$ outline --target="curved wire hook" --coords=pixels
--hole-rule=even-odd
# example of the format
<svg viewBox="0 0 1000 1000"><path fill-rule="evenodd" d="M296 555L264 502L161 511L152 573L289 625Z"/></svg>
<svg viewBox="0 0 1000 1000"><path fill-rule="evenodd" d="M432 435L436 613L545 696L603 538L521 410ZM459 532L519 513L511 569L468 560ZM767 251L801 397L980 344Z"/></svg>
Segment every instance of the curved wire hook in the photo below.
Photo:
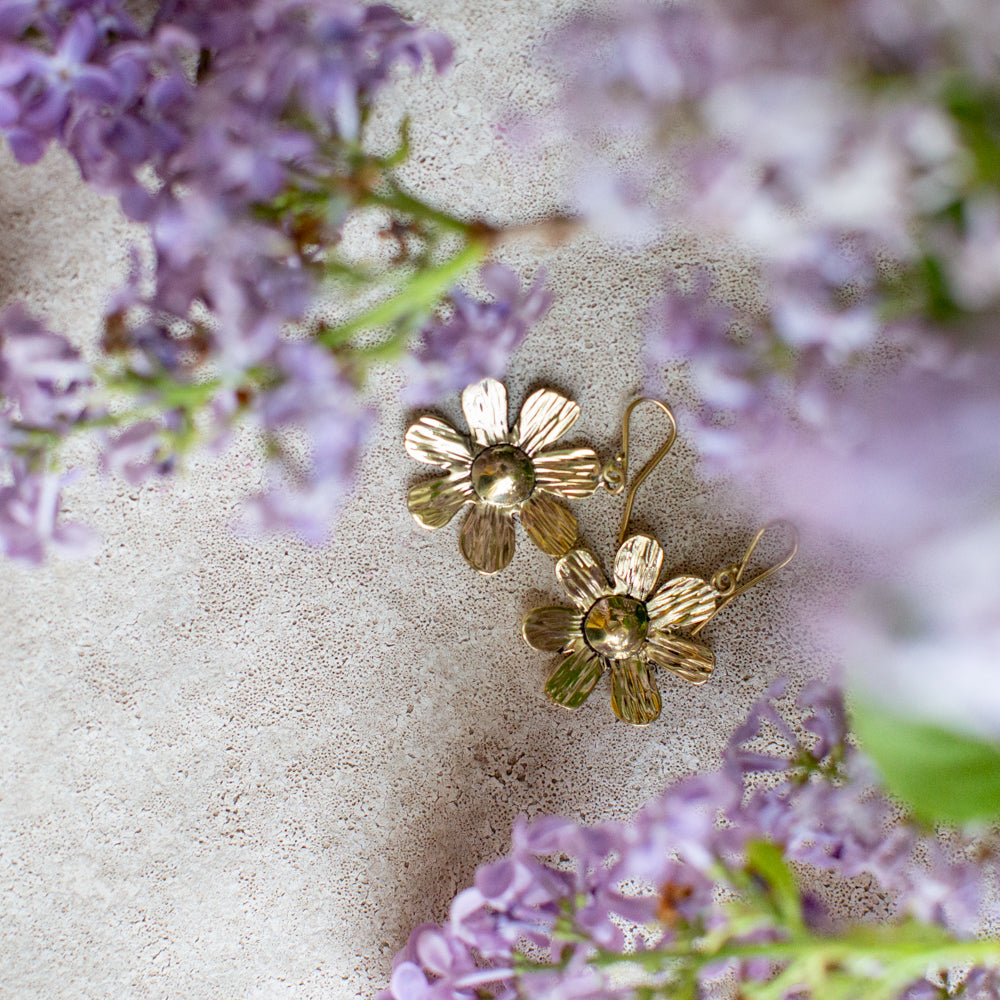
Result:
<svg viewBox="0 0 1000 1000"><path fill-rule="evenodd" d="M711 618L734 599L788 565L797 554L799 542L798 530L790 521L779 519L767 523L756 533L739 563L721 570L712 577L711 585L721 595ZM781 560L762 570L744 582L743 578L753 554L764 535L769 531L776 528L786 530L790 533L791 544L788 552ZM689 633L694 636L709 622L707 618Z"/></svg>
<svg viewBox="0 0 1000 1000"><path fill-rule="evenodd" d="M642 403L647 402L658 406L667 416L670 422L670 432L667 439L635 477L626 495L622 524L617 545L622 545L626 539L633 505L637 490L657 465L662 461L673 445L677 436L677 426L675 418L669 406L660 400L650 397L636 397L625 409L622 427L622 446L620 451L604 473L605 487L616 496L623 490L627 477L629 454L630 421L634 409Z"/></svg>

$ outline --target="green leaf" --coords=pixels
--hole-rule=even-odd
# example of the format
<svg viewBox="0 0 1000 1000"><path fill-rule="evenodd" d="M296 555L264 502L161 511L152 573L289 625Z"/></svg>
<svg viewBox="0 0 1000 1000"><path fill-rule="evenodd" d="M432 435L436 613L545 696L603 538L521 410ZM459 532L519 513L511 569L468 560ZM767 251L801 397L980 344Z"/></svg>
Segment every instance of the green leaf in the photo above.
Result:
<svg viewBox="0 0 1000 1000"><path fill-rule="evenodd" d="M978 178L984 185L996 188L1000 183L1000 91L994 88L984 87L969 78L956 77L950 81L944 90L943 99L944 105L955 121L962 139L971 154L977 170Z"/></svg>
<svg viewBox="0 0 1000 1000"><path fill-rule="evenodd" d="M903 718L869 702L853 705L853 722L865 750L878 765L888 790L907 802L919 818L932 822L960 823L975 820L989 820L1000 816L1000 749L997 745L926 722Z"/></svg>
<svg viewBox="0 0 1000 1000"><path fill-rule="evenodd" d="M747 846L748 870L752 873L761 876L768 884L768 894L778 914L785 926L792 930L802 927L802 915L801 898L795 876L783 859L780 849L774 844L764 841L752 841Z"/></svg>

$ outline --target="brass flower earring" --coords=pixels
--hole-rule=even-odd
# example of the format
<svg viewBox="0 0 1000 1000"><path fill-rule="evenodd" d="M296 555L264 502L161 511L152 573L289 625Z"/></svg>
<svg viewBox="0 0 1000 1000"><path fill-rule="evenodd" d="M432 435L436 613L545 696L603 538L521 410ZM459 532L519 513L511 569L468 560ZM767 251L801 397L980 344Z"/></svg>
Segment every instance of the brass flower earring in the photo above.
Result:
<svg viewBox="0 0 1000 1000"><path fill-rule="evenodd" d="M465 389L461 404L471 433L468 437L435 416L423 416L406 430L405 447L413 459L445 469L445 474L410 488L408 510L428 530L443 527L466 505L473 506L460 531L460 550L478 572L491 575L509 565L514 553L514 517L518 516L530 539L544 552L558 559L554 571L575 607L545 607L532 610L522 621L522 637L535 650L560 653L544 687L550 700L568 709L581 707L605 672L611 675L611 705L618 718L641 727L658 719L663 706L655 672L660 667L695 685L705 683L715 670L714 653L698 636L707 623L732 600L789 563L799 548L796 528L787 522L773 521L759 530L738 563L719 570L709 580L681 574L656 587L665 557L661 545L649 535L628 533L636 490L670 450L677 436L676 418L664 402L643 397L633 400L624 412L621 451L603 467L593 448L554 448L555 442L572 428L580 414L580 406L550 388L529 395L513 428L509 429L505 386L490 378ZM657 406L670 421L667 439L635 477L626 495L611 584L593 554L578 545L578 521L561 500L589 497L602 485L613 494L623 493L628 476L630 424L634 409L644 402ZM787 531L790 546L782 559L746 578L749 564L764 535L773 529Z"/></svg>
<svg viewBox="0 0 1000 1000"><path fill-rule="evenodd" d="M693 684L702 684L714 673L715 654L697 637L710 619L736 597L790 563L798 548L797 530L789 522L775 521L758 530L740 561L715 573L709 582L695 576L676 576L656 589L665 554L656 539L638 533L621 541L614 563L613 584L609 584L597 560L586 550L574 549L556 563L556 574L575 607L546 607L533 610L523 619L522 632L526 643L537 650L561 653L546 681L545 693L557 704L573 710L584 703L605 671L611 674L611 705L618 718L635 725L648 725L661 715L661 698L654 669L662 668ZM750 559L764 535L771 530L785 530L791 540L785 557L746 579ZM627 533L628 517L626 513L621 536Z"/></svg>
<svg viewBox="0 0 1000 1000"><path fill-rule="evenodd" d="M493 574L505 568L513 557L515 546L514 520L516 514L535 546L556 559L569 552L577 542L579 524L563 500L590 497L602 484L614 494L621 491L620 456L604 467L593 449L585 447L553 447L573 426L581 414L579 405L551 389L541 389L528 396L512 429L508 423L507 393L503 383L489 378L464 389L461 405L471 434L465 435L437 417L423 416L408 428L403 442L409 455L418 461L445 469L445 474L410 488L407 507L419 525L431 530L443 527L465 506L472 506L460 532L459 547L466 561L481 574Z"/></svg>

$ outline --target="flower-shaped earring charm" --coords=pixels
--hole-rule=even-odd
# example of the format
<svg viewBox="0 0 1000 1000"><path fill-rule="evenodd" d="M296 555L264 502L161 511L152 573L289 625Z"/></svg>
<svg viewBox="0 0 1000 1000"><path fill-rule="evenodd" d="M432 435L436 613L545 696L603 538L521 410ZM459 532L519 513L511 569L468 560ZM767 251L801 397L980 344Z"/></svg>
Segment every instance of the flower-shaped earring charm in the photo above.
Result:
<svg viewBox="0 0 1000 1000"><path fill-rule="evenodd" d="M702 684L712 675L715 663L713 652L695 636L712 617L735 597L788 563L797 551L797 539L785 558L744 583L743 576L752 553L770 524L758 532L740 563L714 574L711 584L696 576L677 576L654 591L663 563L663 550L655 539L641 534L629 537L618 549L614 565L614 585L610 587L593 555L577 548L558 561L555 572L577 609L548 607L532 610L523 621L522 632L527 643L535 649L563 653L563 657L554 665L544 689L549 697L564 708L576 708L583 704L606 669L611 672L611 704L616 715L628 723L646 726L661 713L661 698L653 670L659 666L694 684Z"/></svg>
<svg viewBox="0 0 1000 1000"><path fill-rule="evenodd" d="M515 553L514 514L518 515L531 540L543 551L554 558L565 555L577 541L577 519L556 497L579 498L591 496L600 484L602 467L596 453L590 448L551 448L552 444L569 431L580 415L579 405L547 388L529 395L512 430L508 427L505 385L491 378L465 388L461 403L471 434L471 440L437 417L424 416L408 428L405 438L406 452L419 461L444 468L447 475L413 486L408 495L408 509L420 525L431 530L444 526L467 504L474 505L460 532L460 550L467 561L482 574L492 574L507 566Z"/></svg>

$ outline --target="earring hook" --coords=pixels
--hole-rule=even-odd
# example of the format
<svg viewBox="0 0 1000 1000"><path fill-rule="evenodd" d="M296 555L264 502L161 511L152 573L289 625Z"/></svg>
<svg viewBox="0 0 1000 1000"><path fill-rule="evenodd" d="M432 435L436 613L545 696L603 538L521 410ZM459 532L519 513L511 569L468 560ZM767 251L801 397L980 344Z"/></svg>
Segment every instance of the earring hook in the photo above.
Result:
<svg viewBox="0 0 1000 1000"><path fill-rule="evenodd" d="M622 446L620 451L603 471L604 486L614 495L620 494L625 487L628 469L629 452L630 421L633 412L637 406L643 403L651 403L659 407L667 416L670 422L670 432L667 439L635 477L626 495L622 524L618 542L619 547L623 544L627 536L631 513L636 493L639 487L670 450L677 438L677 426L675 418L669 406L660 400L650 397L638 397L631 401L624 411L622 427Z"/></svg>
<svg viewBox="0 0 1000 1000"><path fill-rule="evenodd" d="M719 611L734 599L788 565L797 554L799 542L798 530L790 521L779 519L767 523L756 533L739 563L720 570L712 577L711 585L720 595L720 599L710 617L714 617ZM781 560L762 570L747 581L742 580L755 550L765 534L773 529L782 529L789 532L791 544L788 552ZM690 634L695 635L703 629L710 619L704 619Z"/></svg>

